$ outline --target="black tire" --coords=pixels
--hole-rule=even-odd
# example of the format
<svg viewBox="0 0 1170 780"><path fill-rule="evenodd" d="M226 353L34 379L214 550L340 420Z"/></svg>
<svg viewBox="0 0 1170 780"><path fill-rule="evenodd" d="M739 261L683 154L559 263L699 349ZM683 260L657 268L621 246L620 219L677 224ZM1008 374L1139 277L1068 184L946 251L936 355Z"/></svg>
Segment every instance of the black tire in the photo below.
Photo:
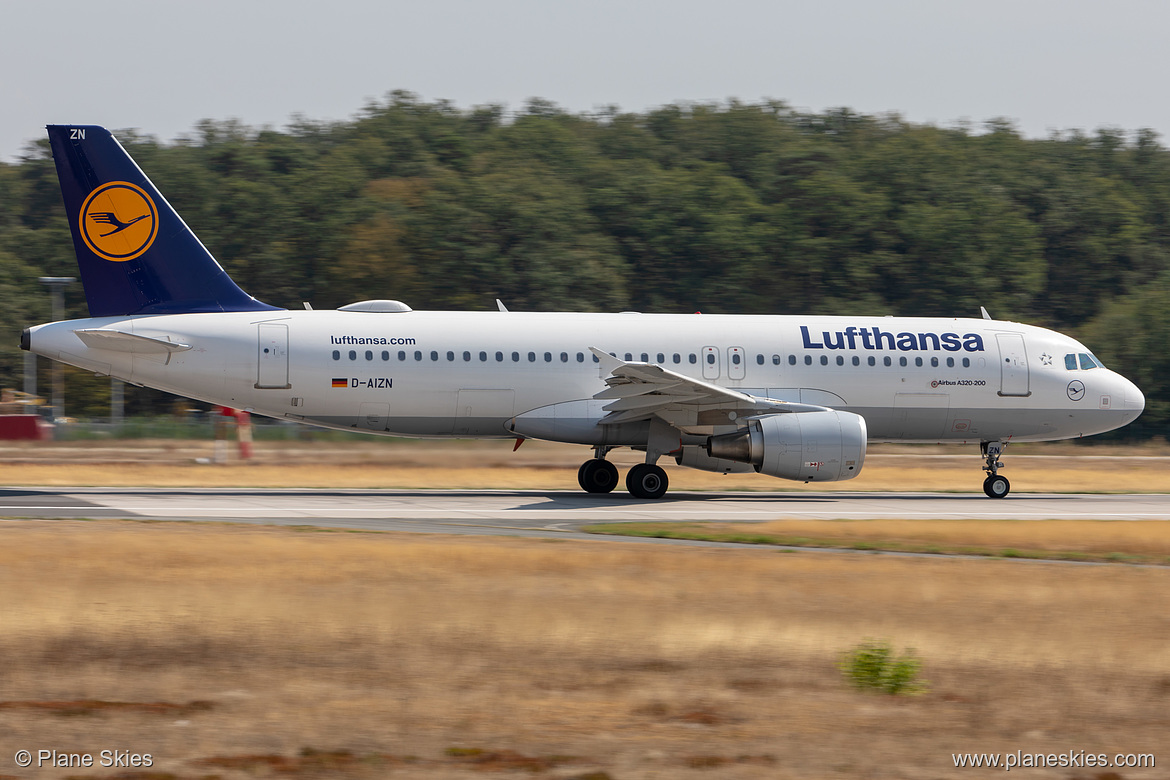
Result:
<svg viewBox="0 0 1170 780"><path fill-rule="evenodd" d="M582 464L578 472L578 481L583 490L589 493L602 494L611 492L618 485L618 470L612 463L602 459L591 459Z"/></svg>
<svg viewBox="0 0 1170 780"><path fill-rule="evenodd" d="M1010 483L1007 478L1000 475L994 475L988 477L983 484L983 488L985 493L988 497L1001 499L1007 496L1010 491Z"/></svg>
<svg viewBox="0 0 1170 780"><path fill-rule="evenodd" d="M664 470L656 465L644 464L638 464L631 468L626 477L627 490L635 497L645 499L658 499L664 495L668 486L668 479Z"/></svg>

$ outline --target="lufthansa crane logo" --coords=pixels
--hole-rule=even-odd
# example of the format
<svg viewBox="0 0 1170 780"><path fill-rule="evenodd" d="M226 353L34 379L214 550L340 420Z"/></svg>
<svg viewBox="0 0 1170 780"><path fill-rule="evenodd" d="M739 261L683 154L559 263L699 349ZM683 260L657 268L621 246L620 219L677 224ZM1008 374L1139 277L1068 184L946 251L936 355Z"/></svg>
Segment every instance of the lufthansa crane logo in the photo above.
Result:
<svg viewBox="0 0 1170 780"><path fill-rule="evenodd" d="M154 201L143 189L131 183L118 181L106 183L93 190L85 200L80 210L79 223L81 235L89 249L106 260L124 262L138 257L147 251L157 236L158 226L158 213Z"/></svg>

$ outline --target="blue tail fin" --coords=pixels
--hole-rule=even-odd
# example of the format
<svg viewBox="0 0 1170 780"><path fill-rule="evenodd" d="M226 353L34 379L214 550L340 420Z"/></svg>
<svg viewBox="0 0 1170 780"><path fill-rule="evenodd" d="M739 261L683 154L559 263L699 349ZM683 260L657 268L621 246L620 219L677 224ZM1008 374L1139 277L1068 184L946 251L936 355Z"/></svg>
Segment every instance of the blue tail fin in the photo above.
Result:
<svg viewBox="0 0 1170 780"><path fill-rule="evenodd" d="M47 127L91 317L198 312L272 310L276 308L255 300L236 285L112 135L101 126L51 125Z"/></svg>

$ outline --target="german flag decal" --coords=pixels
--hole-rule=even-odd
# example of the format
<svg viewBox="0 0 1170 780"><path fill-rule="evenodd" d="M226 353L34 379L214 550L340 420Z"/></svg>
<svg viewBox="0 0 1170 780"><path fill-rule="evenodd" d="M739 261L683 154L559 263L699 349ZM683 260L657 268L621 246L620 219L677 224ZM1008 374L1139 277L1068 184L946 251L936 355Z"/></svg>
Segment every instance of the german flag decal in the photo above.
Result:
<svg viewBox="0 0 1170 780"><path fill-rule="evenodd" d="M348 378L332 378L332 388L343 388L348 387Z"/></svg>

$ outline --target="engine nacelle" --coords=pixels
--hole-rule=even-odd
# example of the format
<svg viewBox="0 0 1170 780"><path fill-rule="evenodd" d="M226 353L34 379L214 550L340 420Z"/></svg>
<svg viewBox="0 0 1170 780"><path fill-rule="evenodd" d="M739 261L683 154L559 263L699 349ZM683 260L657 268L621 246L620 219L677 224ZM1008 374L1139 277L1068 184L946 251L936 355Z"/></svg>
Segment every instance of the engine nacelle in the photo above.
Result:
<svg viewBox="0 0 1170 780"><path fill-rule="evenodd" d="M720 473L750 473L756 470L752 464L725 459L711 457L702 446L684 446L675 459L678 465L695 469Z"/></svg>
<svg viewBox="0 0 1170 780"><path fill-rule="evenodd" d="M757 472L781 478L803 481L837 481L850 479L860 474L866 453L867 431L864 418L856 414L832 410L816 412L770 414L749 419L747 427L734 433L708 437L707 454L712 458L751 464Z"/></svg>

